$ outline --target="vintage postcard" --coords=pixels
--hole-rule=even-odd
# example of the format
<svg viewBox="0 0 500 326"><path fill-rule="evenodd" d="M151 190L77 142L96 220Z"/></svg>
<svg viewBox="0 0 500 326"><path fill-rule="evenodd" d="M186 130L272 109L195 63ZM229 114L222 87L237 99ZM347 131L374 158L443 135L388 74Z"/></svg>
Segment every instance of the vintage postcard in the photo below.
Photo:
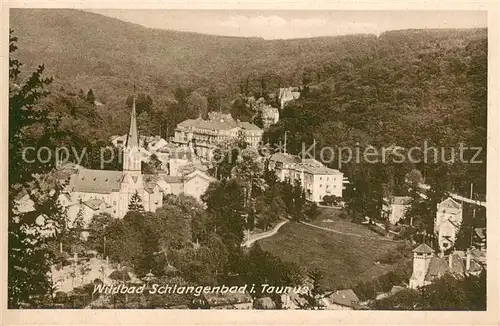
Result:
<svg viewBox="0 0 500 326"><path fill-rule="evenodd" d="M498 26L493 17L499 7L491 4L424 6L315 4L189 3L114 4L54 3L43 5L11 2L3 6L4 82L4 160L3 191L7 218L2 221L5 324L144 323L221 324L375 324L498 324L498 258L497 253L498 139L498 102L492 85L498 85Z"/></svg>

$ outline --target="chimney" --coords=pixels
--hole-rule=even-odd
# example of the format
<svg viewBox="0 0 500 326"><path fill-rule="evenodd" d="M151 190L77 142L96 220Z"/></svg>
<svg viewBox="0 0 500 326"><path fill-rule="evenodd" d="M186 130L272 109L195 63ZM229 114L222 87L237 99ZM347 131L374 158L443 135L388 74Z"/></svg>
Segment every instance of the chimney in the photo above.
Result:
<svg viewBox="0 0 500 326"><path fill-rule="evenodd" d="M449 263L449 267L450 269L452 268L453 260L453 253L450 253L448 258L450 259L448 259Z"/></svg>
<svg viewBox="0 0 500 326"><path fill-rule="evenodd" d="M466 270L467 272L470 268L471 258L471 253L469 249L468 248L466 255Z"/></svg>

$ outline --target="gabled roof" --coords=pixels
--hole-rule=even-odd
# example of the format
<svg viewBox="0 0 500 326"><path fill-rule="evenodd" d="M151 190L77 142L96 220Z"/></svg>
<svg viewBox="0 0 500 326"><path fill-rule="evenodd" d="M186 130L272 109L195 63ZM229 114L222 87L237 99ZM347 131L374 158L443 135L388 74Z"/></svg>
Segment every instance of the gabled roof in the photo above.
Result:
<svg viewBox="0 0 500 326"><path fill-rule="evenodd" d="M272 161L280 162L285 163L297 163L297 164L301 162L301 159L297 156L284 153L275 153L270 156L269 160Z"/></svg>
<svg viewBox="0 0 500 326"><path fill-rule="evenodd" d="M405 196L393 196L391 202L392 204L397 205L409 205L411 200L411 197Z"/></svg>
<svg viewBox="0 0 500 326"><path fill-rule="evenodd" d="M349 306L349 307L353 306L359 302L359 298L356 295L353 290L349 289L345 290L341 290L333 292L332 294L328 296L328 300L333 304L336 304L344 306Z"/></svg>
<svg viewBox="0 0 500 326"><path fill-rule="evenodd" d="M461 205L453 199L450 197L449 197L443 201L439 204L439 208L443 208L460 209L461 207Z"/></svg>
<svg viewBox="0 0 500 326"><path fill-rule="evenodd" d="M186 175L185 174L184 179L186 182L191 180L197 177L199 177L208 181L211 182L215 181L216 179L201 171L197 170L194 171Z"/></svg>
<svg viewBox="0 0 500 326"><path fill-rule="evenodd" d="M418 247L413 250L414 253L431 254L435 252L433 249L426 244L424 243L423 243L418 246Z"/></svg>
<svg viewBox="0 0 500 326"><path fill-rule="evenodd" d="M98 170L82 169L71 176L70 190L74 192L99 193L108 194L114 192L118 192L120 189L120 185L123 175L122 171Z"/></svg>

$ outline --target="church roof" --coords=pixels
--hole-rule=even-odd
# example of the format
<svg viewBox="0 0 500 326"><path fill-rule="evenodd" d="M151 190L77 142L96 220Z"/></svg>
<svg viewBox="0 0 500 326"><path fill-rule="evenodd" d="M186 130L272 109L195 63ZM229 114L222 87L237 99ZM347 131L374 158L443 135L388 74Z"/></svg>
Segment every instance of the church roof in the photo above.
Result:
<svg viewBox="0 0 500 326"><path fill-rule="evenodd" d="M433 249L426 244L424 243L423 243L418 246L418 247L413 250L414 253L431 254L435 252Z"/></svg>
<svg viewBox="0 0 500 326"><path fill-rule="evenodd" d="M72 175L70 186L71 191L76 192L99 193L108 194L114 192L118 192L120 189L120 185L122 178L122 171L80 169L77 173Z"/></svg>

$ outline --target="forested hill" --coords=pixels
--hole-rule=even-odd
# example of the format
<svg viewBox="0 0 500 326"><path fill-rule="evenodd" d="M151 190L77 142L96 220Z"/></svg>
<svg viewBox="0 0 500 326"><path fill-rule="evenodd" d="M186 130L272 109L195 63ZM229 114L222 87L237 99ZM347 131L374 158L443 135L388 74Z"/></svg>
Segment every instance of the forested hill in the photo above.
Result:
<svg viewBox="0 0 500 326"><path fill-rule="evenodd" d="M139 92L151 96L153 105L139 116L141 133L160 130L172 132L177 123L206 110L231 109L231 102L241 93L248 95L273 93L281 86L303 86L303 96L283 111L280 123L266 135L271 140L276 140L289 130L288 148L292 151L300 149L301 143L316 140L322 145L337 146L356 142L377 145L421 146L424 139L440 146L455 146L461 141L477 146L486 146L487 29L449 30L413 30L391 31L377 35L355 35L287 40L265 40L257 38L236 38L152 29L96 14L77 10L15 9L10 11L11 27L19 40L15 57L25 64L22 69L30 71L38 64L45 64L47 74L54 77L52 104L65 103L65 114L84 111L74 109L83 101L65 99L92 88L95 99L106 106L92 109L107 126L96 126L83 115L69 118L85 120L81 125L96 129L89 134L103 136L126 131L128 111L125 102L135 84ZM476 165L467 169L463 179L464 187L471 177L483 185L478 188L485 189L485 165ZM233 112L245 108L232 106Z"/></svg>
<svg viewBox="0 0 500 326"><path fill-rule="evenodd" d="M265 78L266 88L272 88L281 85L301 85L306 74L310 76L312 82L322 81L335 74L338 62L352 64L355 69L367 62L385 57L390 61L416 49L427 50L439 43L443 46L454 48L464 46L471 40L486 37L486 30L448 31L408 31L384 33L378 38L374 35L359 35L290 40L266 40L255 38L236 38L152 29L89 12L73 10L15 9L10 12L11 27L19 38L18 58L29 67L44 62L48 73L55 77L55 83L74 86L75 90L92 88L98 100L111 106L127 97L136 82L138 89L159 97L171 95L178 85L198 90L205 97L209 87L213 86L224 100L231 100L240 89L240 81L249 79L250 89L261 88L261 77Z"/></svg>
<svg viewBox="0 0 500 326"><path fill-rule="evenodd" d="M352 56L367 44L375 44L376 36L365 36L309 39L285 41L266 41L262 39L227 37L152 29L89 12L73 10L11 10L11 27L19 38L19 59L27 64L44 62L48 72L53 74L56 79L69 81L77 88L93 88L100 102L111 102L129 94L134 81L139 89L162 95L178 86L188 86L194 89L216 86L222 97L229 97L237 91L240 79L251 74L261 75L264 71L282 76L285 84L299 84L302 79L302 71L307 64L325 62L333 58Z"/></svg>

